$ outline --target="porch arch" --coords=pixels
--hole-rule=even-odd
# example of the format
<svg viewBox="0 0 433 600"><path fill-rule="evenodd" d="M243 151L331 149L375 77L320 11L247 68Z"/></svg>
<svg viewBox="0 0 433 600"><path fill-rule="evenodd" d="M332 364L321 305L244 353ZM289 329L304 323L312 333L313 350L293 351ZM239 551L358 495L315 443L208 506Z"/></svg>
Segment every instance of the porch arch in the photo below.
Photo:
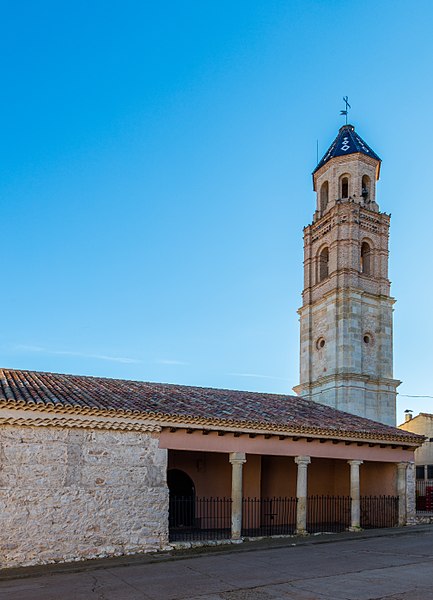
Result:
<svg viewBox="0 0 433 600"><path fill-rule="evenodd" d="M194 483L190 476L185 472L179 469L169 469L167 472L167 483L169 490L169 529L184 527L193 527L195 520L195 488Z"/></svg>

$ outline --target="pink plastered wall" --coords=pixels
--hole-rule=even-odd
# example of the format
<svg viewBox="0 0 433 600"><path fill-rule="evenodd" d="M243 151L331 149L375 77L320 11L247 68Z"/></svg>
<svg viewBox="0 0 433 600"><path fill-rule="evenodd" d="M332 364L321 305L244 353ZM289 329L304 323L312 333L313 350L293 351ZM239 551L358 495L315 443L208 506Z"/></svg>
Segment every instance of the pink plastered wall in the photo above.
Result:
<svg viewBox="0 0 433 600"><path fill-rule="evenodd" d="M229 461L229 454L225 453L184 451L170 450L168 457L168 469L179 469L187 473L194 483L197 497L231 497L231 480L232 466ZM249 455L243 469L243 492L245 497L260 497L261 468L261 457L257 455Z"/></svg>
<svg viewBox="0 0 433 600"><path fill-rule="evenodd" d="M394 464L370 462L364 462L360 467L360 481L361 495L397 495L397 466Z"/></svg>
<svg viewBox="0 0 433 600"><path fill-rule="evenodd" d="M248 453L243 470L243 497L259 498L280 497L296 497L297 466L293 457L281 456L262 456ZM180 469L189 475L194 483L197 497L231 497L231 466L228 453L202 452L169 450L168 468ZM313 457L308 468L308 495L342 495L346 496L350 494L350 467L346 460L318 458ZM365 461L360 467L360 479L361 495L396 495L396 464Z"/></svg>

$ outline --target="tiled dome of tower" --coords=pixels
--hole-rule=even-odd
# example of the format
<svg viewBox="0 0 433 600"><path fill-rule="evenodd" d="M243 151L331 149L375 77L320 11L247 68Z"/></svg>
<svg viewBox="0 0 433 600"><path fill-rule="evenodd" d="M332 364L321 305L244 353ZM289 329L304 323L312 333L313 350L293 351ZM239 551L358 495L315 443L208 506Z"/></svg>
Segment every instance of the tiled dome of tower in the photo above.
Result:
<svg viewBox="0 0 433 600"><path fill-rule="evenodd" d="M337 136L325 154L319 162L313 173L317 171L332 158L357 153L362 153L375 159L381 161L379 157L355 131L355 127L348 123L340 128Z"/></svg>

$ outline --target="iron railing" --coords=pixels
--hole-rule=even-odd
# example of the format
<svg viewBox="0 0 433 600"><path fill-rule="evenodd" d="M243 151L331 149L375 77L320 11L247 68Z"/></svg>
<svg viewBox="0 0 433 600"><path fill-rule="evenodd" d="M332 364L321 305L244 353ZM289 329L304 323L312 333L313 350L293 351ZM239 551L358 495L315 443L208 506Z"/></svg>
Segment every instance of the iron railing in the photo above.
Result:
<svg viewBox="0 0 433 600"><path fill-rule="evenodd" d="M169 537L170 541L175 541L229 539L231 535L231 508L232 502L231 498L219 497L200 498L187 496L185 497L171 497L169 501Z"/></svg>
<svg viewBox="0 0 433 600"><path fill-rule="evenodd" d="M425 479L420 480L416 480L416 508L417 512L433 512L433 480Z"/></svg>
<svg viewBox="0 0 433 600"><path fill-rule="evenodd" d="M169 536L171 541L183 541L229 539L231 535L231 521L232 499L223 497L196 498L198 497L171 497L169 504ZM292 497L274 497L270 498L242 498L242 536L250 537L293 534L296 530L297 499ZM333 496L317 495L307 497L307 531L311 533L324 532L342 532L351 526L351 498L347 496ZM398 525L398 496L360 496L360 524L362 528L392 527Z"/></svg>
<svg viewBox="0 0 433 600"><path fill-rule="evenodd" d="M270 498L243 498L243 514L242 535L251 537L260 536L283 535L293 534L296 529L296 510L297 502L296 498L288 497L272 497Z"/></svg>
<svg viewBox="0 0 433 600"><path fill-rule="evenodd" d="M398 525L398 496L361 496L360 501L360 510L361 508L360 523L361 527L365 529L394 527Z"/></svg>
<svg viewBox="0 0 433 600"><path fill-rule="evenodd" d="M307 531L311 533L324 532L340 532L345 530L351 525L351 498L347 496L334 496L316 495L307 497Z"/></svg>

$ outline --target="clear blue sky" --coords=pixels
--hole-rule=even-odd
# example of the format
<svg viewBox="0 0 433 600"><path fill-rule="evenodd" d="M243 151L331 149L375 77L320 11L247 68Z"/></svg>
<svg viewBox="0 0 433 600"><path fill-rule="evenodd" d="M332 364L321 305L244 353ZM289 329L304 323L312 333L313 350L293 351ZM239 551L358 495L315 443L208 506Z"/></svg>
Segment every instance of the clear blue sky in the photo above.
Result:
<svg viewBox="0 0 433 600"><path fill-rule="evenodd" d="M432 213L433 63L433 3L421 0L411 6L404 1L191 1L53 2L3 2L0 24L1 87L0 188L2 224L2 289L1 366L285 393L298 383L298 309L302 284L302 227L311 221L314 205L311 178L316 159L316 138L323 154L341 124L342 96L348 94L352 105L350 121L384 161L377 195L382 210L392 213L391 264L392 293L397 299L395 314L395 376L403 381L400 394L432 395L432 233L427 227ZM399 421L404 408L433 412L433 399L400 398Z"/></svg>

